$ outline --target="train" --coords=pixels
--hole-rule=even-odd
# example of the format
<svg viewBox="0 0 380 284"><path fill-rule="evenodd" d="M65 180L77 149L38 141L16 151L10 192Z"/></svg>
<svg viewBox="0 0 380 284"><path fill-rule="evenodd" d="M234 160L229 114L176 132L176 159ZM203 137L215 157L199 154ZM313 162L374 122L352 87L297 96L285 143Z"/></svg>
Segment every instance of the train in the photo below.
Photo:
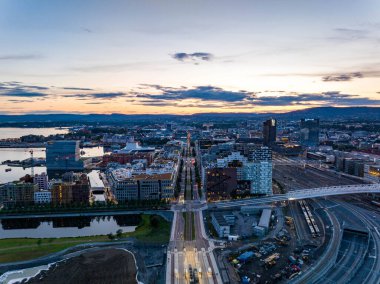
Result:
<svg viewBox="0 0 380 284"><path fill-rule="evenodd" d="M308 205L307 204L304 200L300 200L299 203L303 212L305 218L312 236L315 238L315 237L319 237L321 235L318 227Z"/></svg>

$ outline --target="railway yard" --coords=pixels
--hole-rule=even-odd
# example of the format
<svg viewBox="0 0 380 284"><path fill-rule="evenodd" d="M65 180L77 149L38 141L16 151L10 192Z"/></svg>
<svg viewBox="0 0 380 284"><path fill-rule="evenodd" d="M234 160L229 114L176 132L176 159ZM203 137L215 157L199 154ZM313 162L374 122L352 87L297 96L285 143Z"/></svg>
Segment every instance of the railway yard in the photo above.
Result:
<svg viewBox="0 0 380 284"><path fill-rule="evenodd" d="M224 261L229 267L229 273L235 273L234 278L239 279L244 283L375 283L380 277L378 268L379 262L376 257L380 244L379 240L380 234L377 229L380 225L380 215L377 205L361 194L341 197L332 197L320 199L297 200L278 203L275 212L280 211L271 223L271 227L266 237L258 239L246 239L231 243L222 251L217 252L219 256L224 256ZM277 164L273 170L273 177L277 185L281 186L285 192L299 189L341 185L358 184L363 182L336 173L328 169L311 165Z"/></svg>

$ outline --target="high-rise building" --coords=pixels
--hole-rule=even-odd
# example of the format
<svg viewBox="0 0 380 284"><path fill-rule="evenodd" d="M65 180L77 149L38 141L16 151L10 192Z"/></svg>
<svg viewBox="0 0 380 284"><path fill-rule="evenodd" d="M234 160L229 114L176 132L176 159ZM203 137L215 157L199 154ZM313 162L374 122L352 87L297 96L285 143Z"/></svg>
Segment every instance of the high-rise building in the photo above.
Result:
<svg viewBox="0 0 380 284"><path fill-rule="evenodd" d="M303 119L301 120L300 129L300 141L302 145L311 147L314 146L318 146L319 144L320 123L319 119Z"/></svg>
<svg viewBox="0 0 380 284"><path fill-rule="evenodd" d="M266 120L263 124L263 142L265 146L269 146L276 141L276 135L277 121L274 119L268 119L270 120Z"/></svg>
<svg viewBox="0 0 380 284"><path fill-rule="evenodd" d="M38 188L40 191L44 191L48 190L48 177L45 172L40 174L36 174L33 178L34 183L37 184Z"/></svg>
<svg viewBox="0 0 380 284"><path fill-rule="evenodd" d="M67 171L72 170L83 170L83 161L80 160L79 141L72 141L66 140L64 141L55 141L47 143L46 154L46 165L48 170L63 170Z"/></svg>
<svg viewBox="0 0 380 284"><path fill-rule="evenodd" d="M251 194L268 195L273 194L272 187L272 151L267 147L259 147L253 154L252 161L247 162L244 167L244 179L251 181Z"/></svg>

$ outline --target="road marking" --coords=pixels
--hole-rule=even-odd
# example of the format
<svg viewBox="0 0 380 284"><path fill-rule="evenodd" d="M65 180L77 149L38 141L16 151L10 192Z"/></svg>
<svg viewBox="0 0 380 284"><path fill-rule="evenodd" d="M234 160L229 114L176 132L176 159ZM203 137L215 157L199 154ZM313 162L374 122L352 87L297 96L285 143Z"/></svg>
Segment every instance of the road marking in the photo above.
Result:
<svg viewBox="0 0 380 284"><path fill-rule="evenodd" d="M380 237L380 233L377 228L378 227L374 227L375 230L378 236Z"/></svg>

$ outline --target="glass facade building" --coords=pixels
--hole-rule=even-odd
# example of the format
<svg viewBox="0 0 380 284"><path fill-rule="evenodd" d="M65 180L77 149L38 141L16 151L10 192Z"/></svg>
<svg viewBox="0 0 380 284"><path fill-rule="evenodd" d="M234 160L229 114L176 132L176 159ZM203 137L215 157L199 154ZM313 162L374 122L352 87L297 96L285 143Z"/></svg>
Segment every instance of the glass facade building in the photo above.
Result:
<svg viewBox="0 0 380 284"><path fill-rule="evenodd" d="M46 165L48 170L60 170L64 171L77 170L83 170L83 163L80 159L79 141L54 141L47 144L46 153Z"/></svg>

